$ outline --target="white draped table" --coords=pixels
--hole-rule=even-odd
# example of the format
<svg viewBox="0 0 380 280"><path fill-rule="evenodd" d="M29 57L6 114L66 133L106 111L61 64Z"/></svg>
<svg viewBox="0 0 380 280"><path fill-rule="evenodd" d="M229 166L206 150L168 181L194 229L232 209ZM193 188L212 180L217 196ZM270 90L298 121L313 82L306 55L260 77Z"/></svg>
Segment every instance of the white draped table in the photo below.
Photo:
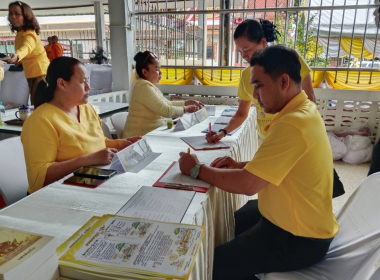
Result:
<svg viewBox="0 0 380 280"><path fill-rule="evenodd" d="M114 177L105 183L94 189L71 186L62 184L63 179L50 185L18 202L0 211L0 225L33 232L56 236L57 246L61 244L94 215L115 214L133 195L143 185L150 186L158 179L173 161L178 160L178 155L181 151L186 152L188 145L178 138L188 135L206 135L200 132L207 127L209 121L214 122L225 106L217 106L217 116L211 117L187 130L178 133L163 126L145 136L153 151L162 153L159 157L139 173L125 173ZM214 247L231 239L234 235L234 222L233 213L247 202L249 197L227 193L212 186L207 193L197 193L188 209L182 222L190 224L202 225L206 227L206 232L190 280L204 280L211 279ZM223 142L231 146L231 149L225 150L202 151L194 152L202 162L209 162L218 157L229 155L238 161L246 161L251 159L257 149L257 136L255 128L256 111L253 107L243 126L234 135L224 138Z"/></svg>

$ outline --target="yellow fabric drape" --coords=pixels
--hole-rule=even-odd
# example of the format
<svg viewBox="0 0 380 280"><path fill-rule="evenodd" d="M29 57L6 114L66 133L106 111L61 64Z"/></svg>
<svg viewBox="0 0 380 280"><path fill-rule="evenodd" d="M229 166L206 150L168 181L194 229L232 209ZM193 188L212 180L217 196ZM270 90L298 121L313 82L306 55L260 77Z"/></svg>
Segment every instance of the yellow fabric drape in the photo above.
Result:
<svg viewBox="0 0 380 280"><path fill-rule="evenodd" d="M242 70L218 70L204 69L203 72L203 77L202 74L202 69L195 69L194 71L195 75L200 82L204 85L219 86L238 86Z"/></svg>
<svg viewBox="0 0 380 280"><path fill-rule="evenodd" d="M310 72L310 73L312 81L312 84L313 88L318 88L318 87L323 80L324 76L324 71L314 71Z"/></svg>
<svg viewBox="0 0 380 280"><path fill-rule="evenodd" d="M159 84L183 85L189 85L192 81L194 77L193 74L193 69L173 69L161 68L162 76L161 80Z"/></svg>
<svg viewBox="0 0 380 280"><path fill-rule="evenodd" d="M346 84L347 72L345 71L337 71L336 83L334 83L335 79L335 71L327 71L326 75L326 79L327 83L335 89L348 89L371 90L380 90L380 73L374 71L372 74L371 84L368 83L370 78L370 72L360 72L360 84L357 83L358 79L359 72L355 71L349 72L348 80Z"/></svg>
<svg viewBox="0 0 380 280"><path fill-rule="evenodd" d="M363 45L363 42L361 38L354 38L354 42L353 40L351 55L358 58L361 58L361 53ZM349 54L350 53L351 43L351 38L342 38L341 43L340 41L342 49L348 53ZM373 54L370 52L364 47L363 52L363 58L370 59L374 58L373 57Z"/></svg>

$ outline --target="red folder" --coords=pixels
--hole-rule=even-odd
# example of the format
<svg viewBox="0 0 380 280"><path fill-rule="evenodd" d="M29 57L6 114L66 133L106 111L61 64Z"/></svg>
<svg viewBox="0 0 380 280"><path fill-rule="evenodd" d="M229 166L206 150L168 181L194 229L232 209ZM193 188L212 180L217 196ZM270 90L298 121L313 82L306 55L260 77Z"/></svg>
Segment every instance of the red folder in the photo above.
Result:
<svg viewBox="0 0 380 280"><path fill-rule="evenodd" d="M160 182L161 178L173 167L176 162L174 161L169 167L162 175L153 185L153 187L169 188L174 189L185 190L194 191L202 193L206 193L208 189L208 188L196 186L192 186L179 184L170 184L174 186L167 186L165 182Z"/></svg>
<svg viewBox="0 0 380 280"><path fill-rule="evenodd" d="M197 149L195 148L181 137L180 139L186 143L188 145L195 151L207 150L211 150L226 149L230 149L230 147L228 146L221 146L207 147L199 149ZM223 145L227 145L225 144L223 143Z"/></svg>

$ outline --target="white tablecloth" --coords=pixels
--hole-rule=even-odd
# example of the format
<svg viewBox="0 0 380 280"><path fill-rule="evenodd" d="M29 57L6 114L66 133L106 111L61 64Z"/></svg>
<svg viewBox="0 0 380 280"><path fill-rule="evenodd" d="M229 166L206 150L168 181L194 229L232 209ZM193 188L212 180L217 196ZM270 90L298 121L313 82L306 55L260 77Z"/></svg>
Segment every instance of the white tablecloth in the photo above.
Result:
<svg viewBox="0 0 380 280"><path fill-rule="evenodd" d="M162 152L160 156L143 170L137 174L127 173L116 176L95 189L84 188L61 184L61 180L35 193L0 212L0 225L55 236L58 245L62 243L94 215L115 214L135 192L143 185L151 186L162 174L173 161L178 159L179 152L187 150L188 145L178 138L187 135L204 135L201 131L207 127L209 121L214 121L221 112L224 106L217 106L217 117L211 117L199 124L185 131L177 132L161 127L150 133L146 137L154 152ZM213 187L205 194L197 193L194 198L182 222L191 224L204 225L207 230L193 270L190 279L196 280L211 279L214 247L233 238L234 230L233 212L241 207L247 201L248 197L230 194ZM231 150L220 150L195 152L200 160L204 162L210 162L217 157L223 156L227 154L238 160L250 160L257 148L257 138L255 128L256 111L253 109L242 128L232 136L227 137L222 140L231 146Z"/></svg>

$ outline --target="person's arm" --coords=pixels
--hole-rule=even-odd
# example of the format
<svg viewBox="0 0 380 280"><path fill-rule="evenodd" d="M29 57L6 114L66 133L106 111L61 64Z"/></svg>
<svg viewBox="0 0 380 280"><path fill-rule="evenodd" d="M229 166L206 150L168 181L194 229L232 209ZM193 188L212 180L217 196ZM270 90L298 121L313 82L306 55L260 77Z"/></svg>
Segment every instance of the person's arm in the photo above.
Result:
<svg viewBox="0 0 380 280"><path fill-rule="evenodd" d="M6 63L7 62L1 61L0 62L0 80L1 82L4 78L4 70L3 68Z"/></svg>
<svg viewBox="0 0 380 280"><path fill-rule="evenodd" d="M316 101L312 84L311 76L309 73L302 81L302 88L305 92L307 95L309 100L315 103Z"/></svg>
<svg viewBox="0 0 380 280"><path fill-rule="evenodd" d="M251 101L240 100L238 109L236 113L231 119L230 121L225 128L228 134L229 133L239 127L246 119L249 113L251 105ZM217 143L225 136L223 131L217 133L213 132L211 136L207 132L206 137L207 141L210 142Z"/></svg>
<svg viewBox="0 0 380 280"><path fill-rule="evenodd" d="M138 141L138 140L143 139L139 136L134 136L136 137L132 137L123 139L117 139L113 140L109 139L105 139L105 143L107 148L114 148L118 150L121 150Z"/></svg>
<svg viewBox="0 0 380 280"><path fill-rule="evenodd" d="M263 188L268 185L268 182L255 175L252 174L243 168L229 169L223 169L211 167L204 165L200 166L200 172L198 178L210 184L230 193L243 194L250 196L256 194ZM186 153L180 153L180 157L179 162L181 172L186 175L190 175L190 169L194 166L199 162L196 156Z"/></svg>
<svg viewBox="0 0 380 280"><path fill-rule="evenodd" d="M8 61L11 63L15 63L22 60L25 57L32 52L34 48L35 48L37 43L35 37L30 34L23 36L23 39L21 47L14 51L16 52L10 55L11 59Z"/></svg>

